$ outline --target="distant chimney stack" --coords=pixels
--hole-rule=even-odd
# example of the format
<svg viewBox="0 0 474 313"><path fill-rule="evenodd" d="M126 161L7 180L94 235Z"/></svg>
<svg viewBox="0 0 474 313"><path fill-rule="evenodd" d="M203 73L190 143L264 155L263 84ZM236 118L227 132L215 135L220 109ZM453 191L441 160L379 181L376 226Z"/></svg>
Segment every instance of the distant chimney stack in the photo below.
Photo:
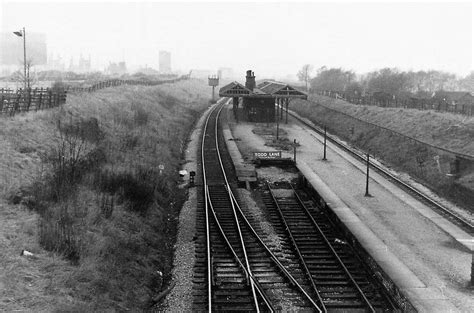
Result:
<svg viewBox="0 0 474 313"><path fill-rule="evenodd" d="M254 73L250 70L247 71L245 87L251 90L252 90L256 87L256 83Z"/></svg>

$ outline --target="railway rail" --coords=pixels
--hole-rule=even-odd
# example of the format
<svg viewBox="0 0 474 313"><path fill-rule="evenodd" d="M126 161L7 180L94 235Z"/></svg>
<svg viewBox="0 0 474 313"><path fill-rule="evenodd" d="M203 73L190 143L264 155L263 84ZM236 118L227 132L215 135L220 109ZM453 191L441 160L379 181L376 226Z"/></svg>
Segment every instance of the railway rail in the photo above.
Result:
<svg viewBox="0 0 474 313"><path fill-rule="evenodd" d="M194 282L195 290L193 309L200 311L268 311L283 310L282 295L290 295L293 309L323 312L307 292L308 287L301 281L301 277L296 277L281 263L276 255L266 246L240 208L239 201L232 191L232 181L227 178L226 170L229 166L228 157L222 155L219 149L220 140L218 123L219 115L226 100L221 99L207 118L203 132L201 151L202 162L201 175L203 179L201 195L202 199L198 206L198 233Z"/></svg>
<svg viewBox="0 0 474 313"><path fill-rule="evenodd" d="M391 301L389 296L382 292L383 288L378 282L373 279L371 274L358 258L352 248L344 240L339 238L335 226L323 211L301 190L295 190L289 182L280 182L276 188L267 183L266 188L261 191L263 200L267 208L272 215L275 223L283 223L283 230L289 237L301 264L314 292L317 296L319 304L324 312L332 312L342 310L353 312L393 312L397 306ZM277 195L278 190L285 190L284 195Z"/></svg>
<svg viewBox="0 0 474 313"><path fill-rule="evenodd" d="M474 236L474 224L457 213L451 210L414 187L395 176L386 169L373 162L369 162L371 167L375 169L379 173L405 190L431 207L436 212L452 222L467 232L469 235ZM366 162L366 156L339 141L331 136L327 135L327 140L346 151L357 159L363 162ZM324 137L324 131L320 128L309 123L297 115L290 111L287 112L289 114L307 127Z"/></svg>

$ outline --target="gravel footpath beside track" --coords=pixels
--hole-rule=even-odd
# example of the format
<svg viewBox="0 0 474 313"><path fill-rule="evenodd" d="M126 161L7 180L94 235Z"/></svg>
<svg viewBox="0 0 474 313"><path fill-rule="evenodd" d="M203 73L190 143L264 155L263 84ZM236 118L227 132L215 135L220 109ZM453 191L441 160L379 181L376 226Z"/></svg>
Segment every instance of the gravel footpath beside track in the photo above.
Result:
<svg viewBox="0 0 474 313"><path fill-rule="evenodd" d="M192 293L193 285L193 269L195 261L195 244L194 240L196 221L197 195L196 188L190 188L187 201L184 204L180 213L173 265L173 280L176 284L160 306L159 311L172 312L190 312L192 308L193 297ZM197 167L197 150L200 144L200 139L202 126L208 111L206 111L195 126L188 143L185 155L186 161L182 168L188 171L196 171ZM185 183L181 186L186 189L189 176L185 176Z"/></svg>

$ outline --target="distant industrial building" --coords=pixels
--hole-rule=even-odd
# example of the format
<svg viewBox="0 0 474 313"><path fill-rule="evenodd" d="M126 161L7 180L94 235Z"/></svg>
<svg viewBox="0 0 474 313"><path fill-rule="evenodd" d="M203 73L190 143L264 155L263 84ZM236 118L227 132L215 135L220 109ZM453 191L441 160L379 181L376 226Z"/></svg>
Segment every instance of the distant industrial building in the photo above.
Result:
<svg viewBox="0 0 474 313"><path fill-rule="evenodd" d="M51 53L48 58L47 67L49 70L53 70L64 71L65 69L65 64L62 57L58 54L55 56Z"/></svg>
<svg viewBox="0 0 474 313"><path fill-rule="evenodd" d="M142 67L134 71L136 73L134 74L141 73L147 75L159 75L160 73L160 72L150 67L146 66L144 67Z"/></svg>
<svg viewBox="0 0 474 313"><path fill-rule="evenodd" d="M78 72L90 72L91 70L91 57L89 54L88 59L83 58L83 57L81 53L80 58L78 64Z"/></svg>
<svg viewBox="0 0 474 313"><path fill-rule="evenodd" d="M90 72L91 70L91 59L90 54L88 58L89 59L84 58L81 54L77 64L74 64L73 58L71 57L68 70L74 72L81 73Z"/></svg>
<svg viewBox="0 0 474 313"><path fill-rule="evenodd" d="M119 62L117 63L109 63L109 66L105 69L106 74L113 75L117 75L119 76L127 73L127 71L126 62Z"/></svg>
<svg viewBox="0 0 474 313"><path fill-rule="evenodd" d="M171 53L167 51L162 51L159 51L159 69L160 73L164 74L168 74L171 73Z"/></svg>
<svg viewBox="0 0 474 313"><path fill-rule="evenodd" d="M24 59L23 38L17 36L11 31L9 32L4 32L0 33L0 65L22 65ZM31 61L33 66L40 65L47 65L47 53L46 36L44 33L26 32L26 53L27 61Z"/></svg>

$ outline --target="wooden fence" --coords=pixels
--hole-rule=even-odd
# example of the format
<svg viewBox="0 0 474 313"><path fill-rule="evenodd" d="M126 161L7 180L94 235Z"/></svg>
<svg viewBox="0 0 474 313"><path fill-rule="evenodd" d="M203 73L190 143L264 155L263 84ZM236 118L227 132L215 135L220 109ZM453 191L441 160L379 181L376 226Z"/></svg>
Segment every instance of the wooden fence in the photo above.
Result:
<svg viewBox="0 0 474 313"><path fill-rule="evenodd" d="M316 91L317 94L337 99L341 99L354 104L373 105L381 107L385 107L408 108L422 110L433 110L441 112L448 112L466 115L470 116L474 116L474 103L460 103L452 104L448 102L432 98L415 99L417 98L403 99L398 99L391 96L390 97L378 98L371 95L363 96L359 96L347 95L344 93L326 90L322 90L320 91Z"/></svg>
<svg viewBox="0 0 474 313"><path fill-rule="evenodd" d="M175 83L181 80L189 79L189 75L185 75L178 78L159 81L150 81L124 80L116 79L99 82L90 86L84 87L77 87L67 86L63 89L58 88L54 89L48 88L38 88L30 89L26 92L22 89L15 90L3 88L0 89L0 115L8 115L12 116L20 112L36 111L48 108L56 107L65 103L67 97L67 93L94 92L98 90L110 87L125 85L132 85L153 86L171 83Z"/></svg>
<svg viewBox="0 0 474 313"><path fill-rule="evenodd" d="M66 102L66 91L55 91L49 88L38 88L30 89L26 92L22 89L15 90L2 88L0 91L0 114L3 114L12 116L19 112L35 111L58 106Z"/></svg>
<svg viewBox="0 0 474 313"><path fill-rule="evenodd" d="M130 80L126 80L116 79L99 82L90 86L84 87L77 87L67 86L65 91L72 92L93 92L102 89L110 87L125 85L132 85L153 86L160 85L170 83L175 83L181 80L189 79L188 75L185 75L178 78L166 80L156 81L148 81Z"/></svg>

